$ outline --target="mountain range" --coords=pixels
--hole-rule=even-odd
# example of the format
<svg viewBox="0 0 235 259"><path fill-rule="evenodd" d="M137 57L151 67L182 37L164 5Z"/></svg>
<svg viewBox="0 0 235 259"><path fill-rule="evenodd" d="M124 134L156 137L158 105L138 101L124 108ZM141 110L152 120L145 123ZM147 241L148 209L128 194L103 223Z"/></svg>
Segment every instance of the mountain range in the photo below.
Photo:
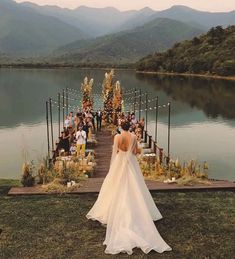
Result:
<svg viewBox="0 0 235 259"><path fill-rule="evenodd" d="M101 8L90 8L85 6L81 6L73 10L56 6L40 6L29 2L17 3L12 0L0 0L0 50L1 56L28 57L48 56L51 52L59 59L58 55L69 60L78 60L86 62L92 59L97 62L101 59L105 62L109 62L113 59L119 59L119 62L134 61L138 58L156 51L161 51L172 46L175 42L190 38L204 32L213 26L219 25L226 26L231 24L235 24L235 11L224 13L214 13L198 11L184 6L174 6L166 10L160 11L156 11L147 7L140 10L120 11L113 7Z"/></svg>
<svg viewBox="0 0 235 259"><path fill-rule="evenodd" d="M134 63L147 54L159 51L163 51L171 47L174 43L185 39L189 39L204 32L204 31L182 22L166 18L156 18L150 22L131 30L124 31L117 33L104 36L94 39L77 41L62 47L53 53L58 57L54 60L57 62L70 63L100 64L98 63L121 64Z"/></svg>
<svg viewBox="0 0 235 259"><path fill-rule="evenodd" d="M56 18L39 14L30 8L21 5L9 0L0 0L0 52L21 55L44 53L52 50L60 46L68 43L74 40L82 39L88 37L81 30L76 27L67 24Z"/></svg>
<svg viewBox="0 0 235 259"><path fill-rule="evenodd" d="M61 8L56 6L39 6L30 2L26 2L21 4L21 5L29 7L44 15L55 17L69 24L77 27L93 37L100 36L111 33L135 28L135 27L144 25L146 23L157 18L167 18L177 20L188 23L207 30L214 26L220 25L225 27L235 23L235 10L231 12L218 12L214 13L195 10L186 6L176 5L168 9L161 11L156 11L148 7L146 7L140 10L134 10L122 12L113 7L99 8L92 8L84 6L81 6L73 10L65 8Z"/></svg>

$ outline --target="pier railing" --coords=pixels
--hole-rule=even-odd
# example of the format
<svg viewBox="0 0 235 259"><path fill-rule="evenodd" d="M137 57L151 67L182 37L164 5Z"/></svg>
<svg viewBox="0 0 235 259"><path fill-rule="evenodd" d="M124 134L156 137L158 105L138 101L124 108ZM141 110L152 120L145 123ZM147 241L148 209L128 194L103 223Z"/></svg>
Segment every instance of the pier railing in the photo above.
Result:
<svg viewBox="0 0 235 259"><path fill-rule="evenodd" d="M146 112L144 117L145 121L145 128L143 132L142 139L155 154L159 156L160 162L162 163L164 159L167 164L169 163L170 159L170 138L171 130L170 132L171 126L171 106L172 106L171 102L166 103L168 104L159 105L159 100L158 96L150 99L147 92L143 93L141 89L138 90L135 88L128 91L129 92L124 92L124 99L128 104L128 108L127 112L134 112L135 116L137 112L139 116L139 120L142 118L142 113ZM164 149L158 145L158 121L159 109L163 109L168 109L168 113L167 142L167 154L164 153ZM149 134L148 127L148 111L155 111L155 127L154 138Z"/></svg>

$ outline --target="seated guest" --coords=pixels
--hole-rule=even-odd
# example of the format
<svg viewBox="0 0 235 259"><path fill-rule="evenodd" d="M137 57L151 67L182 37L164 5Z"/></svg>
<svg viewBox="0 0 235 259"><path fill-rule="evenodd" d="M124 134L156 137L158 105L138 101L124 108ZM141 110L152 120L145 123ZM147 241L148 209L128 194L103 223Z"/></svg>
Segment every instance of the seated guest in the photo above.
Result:
<svg viewBox="0 0 235 259"><path fill-rule="evenodd" d="M76 155L77 151L76 143L74 142L73 142L70 148L70 154L72 155Z"/></svg>
<svg viewBox="0 0 235 259"><path fill-rule="evenodd" d="M74 141L74 138L75 130L71 125L68 129L69 141L70 147L71 145Z"/></svg>
<svg viewBox="0 0 235 259"><path fill-rule="evenodd" d="M69 152L69 135L65 135L67 134L64 132L62 132L62 137L59 144L60 148L60 149L64 149L66 154L70 153Z"/></svg>
<svg viewBox="0 0 235 259"><path fill-rule="evenodd" d="M52 161L54 164L56 161L56 159L59 155L59 142L57 142L55 143L56 149L51 152L53 152Z"/></svg>

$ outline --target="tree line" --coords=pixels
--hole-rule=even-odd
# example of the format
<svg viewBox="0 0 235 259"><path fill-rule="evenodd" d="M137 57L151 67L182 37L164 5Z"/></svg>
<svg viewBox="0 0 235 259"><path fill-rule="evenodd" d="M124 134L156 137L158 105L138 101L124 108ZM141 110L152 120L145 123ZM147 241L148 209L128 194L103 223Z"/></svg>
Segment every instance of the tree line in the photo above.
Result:
<svg viewBox="0 0 235 259"><path fill-rule="evenodd" d="M195 37L191 40L187 40L180 43L176 43L173 47L164 52L155 53L142 59L136 64L137 70L142 71L170 72L181 73L211 74L225 76L231 76L235 75L235 26L230 26L226 28L222 28L221 25L210 29L207 33L197 37Z"/></svg>

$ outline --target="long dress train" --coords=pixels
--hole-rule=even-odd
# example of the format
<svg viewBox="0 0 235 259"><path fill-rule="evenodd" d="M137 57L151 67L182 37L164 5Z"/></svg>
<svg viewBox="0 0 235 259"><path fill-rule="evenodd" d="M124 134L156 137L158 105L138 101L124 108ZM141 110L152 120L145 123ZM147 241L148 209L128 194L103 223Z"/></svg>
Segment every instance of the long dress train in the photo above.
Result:
<svg viewBox="0 0 235 259"><path fill-rule="evenodd" d="M163 240L155 226L153 220L158 220L162 218L162 216L155 204L149 191L145 183L136 157L133 153L133 149L136 144L136 137L132 134L131 142L127 151L118 150L117 145L117 138L115 137L110 168L108 173L103 183L97 200L86 216L89 219L98 220L103 224L107 224L106 235L103 245L106 245L105 253L110 254L116 254L122 252L132 254L132 249L135 247L141 248L144 253L147 253L154 250L160 253L171 250L168 244Z"/></svg>

